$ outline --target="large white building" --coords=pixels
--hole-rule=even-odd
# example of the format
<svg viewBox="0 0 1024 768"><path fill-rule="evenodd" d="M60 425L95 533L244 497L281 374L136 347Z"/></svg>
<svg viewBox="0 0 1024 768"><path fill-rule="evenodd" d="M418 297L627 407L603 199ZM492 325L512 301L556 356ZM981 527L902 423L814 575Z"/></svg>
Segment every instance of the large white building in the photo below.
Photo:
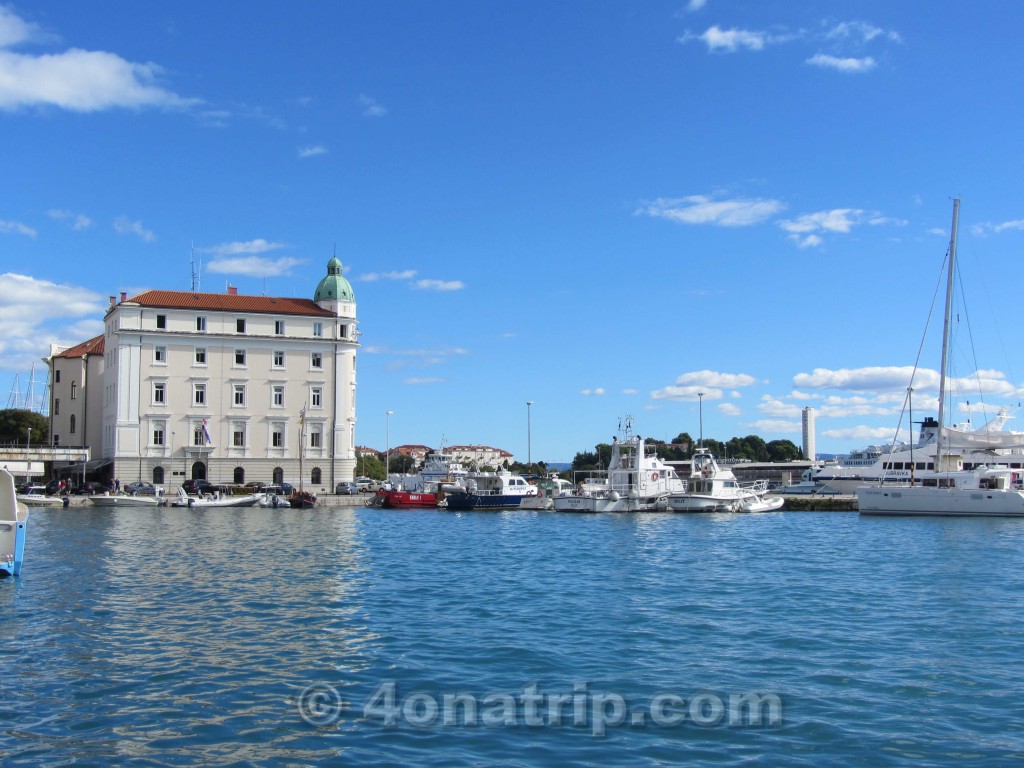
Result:
<svg viewBox="0 0 1024 768"><path fill-rule="evenodd" d="M315 492L332 491L337 482L353 480L356 461L356 351L359 346L354 294L338 259L332 258L311 299L239 295L232 287L222 294L153 290L131 297L111 297L103 336L50 356L52 433L61 445L89 445L92 459L87 467L64 468L65 475L86 470L100 480L145 480L171 489L188 477L223 483L288 482Z"/></svg>

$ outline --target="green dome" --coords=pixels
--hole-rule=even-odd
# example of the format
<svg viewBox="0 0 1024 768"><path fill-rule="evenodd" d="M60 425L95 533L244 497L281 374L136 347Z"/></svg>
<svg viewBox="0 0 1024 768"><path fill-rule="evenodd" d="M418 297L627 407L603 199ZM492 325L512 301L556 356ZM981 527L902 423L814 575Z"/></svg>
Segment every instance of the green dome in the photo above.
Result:
<svg viewBox="0 0 1024 768"><path fill-rule="evenodd" d="M354 301L354 293L350 284L342 275L342 265L338 257L332 257L328 263L327 275L320 280L314 295L314 301Z"/></svg>

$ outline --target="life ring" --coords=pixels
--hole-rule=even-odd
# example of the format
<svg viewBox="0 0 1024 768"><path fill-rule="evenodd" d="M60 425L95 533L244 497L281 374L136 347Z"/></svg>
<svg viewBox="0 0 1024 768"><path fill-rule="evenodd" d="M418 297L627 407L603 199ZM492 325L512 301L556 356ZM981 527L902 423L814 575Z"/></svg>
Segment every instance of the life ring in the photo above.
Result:
<svg viewBox="0 0 1024 768"><path fill-rule="evenodd" d="M657 472L652 472L651 475L651 480L656 482L659 478L659 473Z"/></svg>

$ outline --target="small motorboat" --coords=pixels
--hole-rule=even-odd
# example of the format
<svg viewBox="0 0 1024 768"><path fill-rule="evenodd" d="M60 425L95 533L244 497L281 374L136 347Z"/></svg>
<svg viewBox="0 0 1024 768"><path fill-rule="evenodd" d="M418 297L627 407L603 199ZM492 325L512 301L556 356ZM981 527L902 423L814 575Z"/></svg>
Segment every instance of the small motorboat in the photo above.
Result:
<svg viewBox="0 0 1024 768"><path fill-rule="evenodd" d="M19 575L23 567L29 510L26 505L19 503L16 497L14 478L8 470L0 468L0 577Z"/></svg>

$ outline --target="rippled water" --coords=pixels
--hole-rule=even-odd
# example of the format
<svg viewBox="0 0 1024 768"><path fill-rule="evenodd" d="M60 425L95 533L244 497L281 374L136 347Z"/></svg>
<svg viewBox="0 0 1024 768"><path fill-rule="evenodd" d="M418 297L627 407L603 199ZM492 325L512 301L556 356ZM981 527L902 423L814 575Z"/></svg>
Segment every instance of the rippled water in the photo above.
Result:
<svg viewBox="0 0 1024 768"><path fill-rule="evenodd" d="M762 515L571 515L535 512L446 513L375 510L70 510L34 511L24 575L0 582L0 755L3 765L263 766L346 765L516 766L721 764L820 765L1005 765L1024 761L1020 700L1024 659L1024 523L1011 520L877 519L846 513L782 513ZM779 698L782 722L756 725L716 715L714 704L744 693ZM459 694L479 706L446 720L444 697ZM652 701L671 702L672 723L651 723ZM537 694L540 709L526 710L524 696ZM618 724L618 696L627 708Z"/></svg>

